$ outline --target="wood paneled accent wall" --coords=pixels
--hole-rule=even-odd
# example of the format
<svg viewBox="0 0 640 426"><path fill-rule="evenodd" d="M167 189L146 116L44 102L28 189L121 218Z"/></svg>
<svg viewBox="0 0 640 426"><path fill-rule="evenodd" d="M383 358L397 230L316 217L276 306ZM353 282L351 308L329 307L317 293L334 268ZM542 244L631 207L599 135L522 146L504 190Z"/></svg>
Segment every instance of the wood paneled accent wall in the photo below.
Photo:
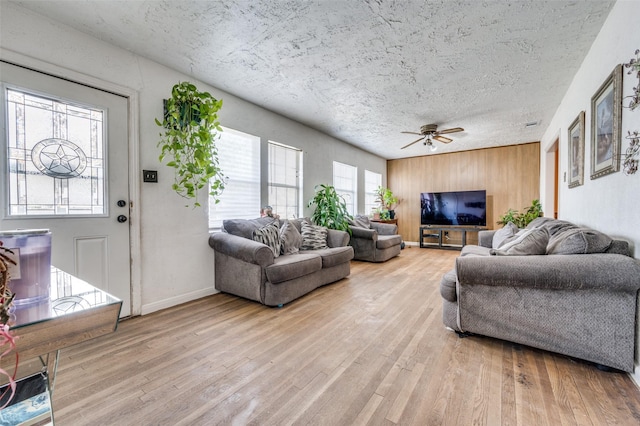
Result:
<svg viewBox="0 0 640 426"><path fill-rule="evenodd" d="M414 242L419 241L420 211L420 192L433 192L475 190L487 190L487 228L492 229L499 227L496 223L498 217L510 208L521 210L530 205L532 200L539 199L540 173L540 146L539 142L502 147L393 160L387 161L387 185L401 201L396 208L399 230L405 241Z"/></svg>

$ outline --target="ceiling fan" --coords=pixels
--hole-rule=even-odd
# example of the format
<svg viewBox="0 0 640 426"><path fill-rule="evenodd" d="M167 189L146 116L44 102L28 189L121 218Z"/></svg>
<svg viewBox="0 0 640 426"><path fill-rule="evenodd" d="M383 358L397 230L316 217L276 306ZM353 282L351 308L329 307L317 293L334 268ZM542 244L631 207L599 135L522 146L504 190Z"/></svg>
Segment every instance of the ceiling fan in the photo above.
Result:
<svg viewBox="0 0 640 426"><path fill-rule="evenodd" d="M437 124L429 124L421 126L420 133L405 131L400 133L420 135L420 138L400 148L404 149L420 141L423 141L423 145L430 147L431 151L435 151L437 147L432 141L432 139L444 143L449 143L453 141L452 139L440 135L454 133L464 131L464 129L459 127L452 128L439 131L437 129Z"/></svg>

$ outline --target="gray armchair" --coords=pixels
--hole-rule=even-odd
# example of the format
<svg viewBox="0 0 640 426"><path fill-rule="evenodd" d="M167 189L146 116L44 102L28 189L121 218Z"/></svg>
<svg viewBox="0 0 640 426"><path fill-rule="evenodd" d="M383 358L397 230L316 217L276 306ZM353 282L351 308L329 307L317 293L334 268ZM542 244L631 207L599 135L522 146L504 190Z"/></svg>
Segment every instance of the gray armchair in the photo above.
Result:
<svg viewBox="0 0 640 426"><path fill-rule="evenodd" d="M358 260L374 262L384 262L400 254L401 250L402 238L397 232L397 225L377 222L371 222L367 216L362 216L358 215L352 220L350 220L350 226L352 233L349 244L354 248L354 259Z"/></svg>

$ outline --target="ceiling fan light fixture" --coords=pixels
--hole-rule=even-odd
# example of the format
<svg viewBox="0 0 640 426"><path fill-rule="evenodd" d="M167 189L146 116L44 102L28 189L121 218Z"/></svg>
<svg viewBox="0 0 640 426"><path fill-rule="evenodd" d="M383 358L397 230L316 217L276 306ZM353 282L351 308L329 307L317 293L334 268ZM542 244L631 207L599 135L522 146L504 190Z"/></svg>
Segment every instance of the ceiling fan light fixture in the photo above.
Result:
<svg viewBox="0 0 640 426"><path fill-rule="evenodd" d="M421 141L424 146L429 146L432 152L437 149L437 145L433 143L432 138L439 142L446 144L453 142L453 139L441 135L446 134L455 133L464 131L464 129L460 127L451 128L439 131L438 132L436 124L430 124L424 125L420 128L420 133L409 131L403 131L400 133L419 135L419 138L402 147L401 149L407 148Z"/></svg>

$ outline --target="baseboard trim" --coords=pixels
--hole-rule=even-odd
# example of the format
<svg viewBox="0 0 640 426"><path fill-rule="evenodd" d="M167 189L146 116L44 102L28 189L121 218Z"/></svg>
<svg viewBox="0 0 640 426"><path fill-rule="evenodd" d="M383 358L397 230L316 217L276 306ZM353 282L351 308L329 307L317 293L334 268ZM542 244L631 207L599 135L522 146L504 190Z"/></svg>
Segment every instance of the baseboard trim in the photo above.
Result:
<svg viewBox="0 0 640 426"><path fill-rule="evenodd" d="M218 293L220 292L214 288L207 288L167 299L149 304L143 304L141 308L141 315L144 315L184 303Z"/></svg>

